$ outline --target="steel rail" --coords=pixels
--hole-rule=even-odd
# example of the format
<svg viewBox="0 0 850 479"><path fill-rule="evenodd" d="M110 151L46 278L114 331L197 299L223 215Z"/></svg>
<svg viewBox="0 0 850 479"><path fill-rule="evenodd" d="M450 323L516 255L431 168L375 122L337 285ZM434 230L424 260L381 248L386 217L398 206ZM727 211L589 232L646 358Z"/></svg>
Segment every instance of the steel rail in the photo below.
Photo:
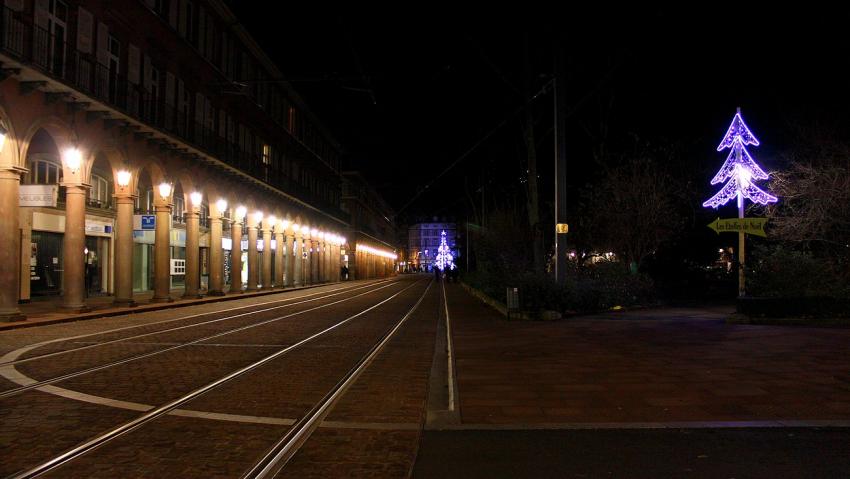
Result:
<svg viewBox="0 0 850 479"><path fill-rule="evenodd" d="M331 409L347 390L359 377L395 334L420 305L433 284L433 278L428 286L410 310L375 343L372 347L320 401L312 407L308 413L298 420L287 432L251 469L242 476L243 479L263 479L275 476L297 452L312 434Z"/></svg>
<svg viewBox="0 0 850 479"><path fill-rule="evenodd" d="M260 313L335 296L348 292L355 291L390 281L391 280L382 280L354 287L337 288L329 291L324 291L288 298L225 309L211 312L199 313L161 321L119 328L100 332L55 339L26 346L20 349L33 349L57 342L68 341L143 327L167 323L226 312L307 298L313 296L320 296L313 299L248 312L207 321L130 336L60 351L8 361L0 362L0 367L11 365L16 365L107 345L175 331L232 319L256 313Z"/></svg>
<svg viewBox="0 0 850 479"><path fill-rule="evenodd" d="M164 348L99 365L24 385L11 389L0 391L0 399L13 396L48 385L107 369L139 360L144 359L206 341L267 324L316 310L324 308L390 287L398 283L393 281L392 283L349 297L326 304L289 314L235 328ZM0 369L5 368L14 366L5 366ZM244 314L255 314L252 312ZM0 375L4 375L0 370Z"/></svg>
<svg viewBox="0 0 850 479"><path fill-rule="evenodd" d="M132 420L98 435L75 447L63 453L45 461L27 470L11 475L8 479L27 479L37 477L86 454L110 441L130 432L162 416L186 403L267 363L345 324L390 301L421 281L417 281L397 292L391 296L325 329L235 371L231 373L151 410Z"/></svg>

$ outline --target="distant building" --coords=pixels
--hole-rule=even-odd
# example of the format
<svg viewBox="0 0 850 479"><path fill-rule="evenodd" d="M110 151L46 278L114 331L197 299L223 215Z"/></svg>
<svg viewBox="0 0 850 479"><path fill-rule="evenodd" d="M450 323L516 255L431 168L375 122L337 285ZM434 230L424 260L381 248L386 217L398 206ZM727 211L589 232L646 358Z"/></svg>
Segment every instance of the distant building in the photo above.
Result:
<svg viewBox="0 0 850 479"><path fill-rule="evenodd" d="M349 270L349 279L360 279L372 277L385 277L395 273L398 259L396 229L393 220L395 213L380 195L358 171L342 171L342 181L341 209L350 216L349 241L352 251L347 251L343 258L343 265Z"/></svg>
<svg viewBox="0 0 850 479"><path fill-rule="evenodd" d="M412 270L431 271L437 251L441 241L441 233L445 230L447 243L457 263L460 254L457 244L457 227L455 222L436 222L418 223L411 226L408 231L408 244L405 269Z"/></svg>

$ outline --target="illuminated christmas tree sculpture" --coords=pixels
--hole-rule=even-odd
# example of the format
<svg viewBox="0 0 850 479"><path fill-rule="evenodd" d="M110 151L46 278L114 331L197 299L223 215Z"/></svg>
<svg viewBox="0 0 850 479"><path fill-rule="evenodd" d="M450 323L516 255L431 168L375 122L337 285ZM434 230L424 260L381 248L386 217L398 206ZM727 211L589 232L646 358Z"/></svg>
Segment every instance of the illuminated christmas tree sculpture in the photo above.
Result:
<svg viewBox="0 0 850 479"><path fill-rule="evenodd" d="M754 184L754 180L768 180L768 175L753 159L746 149L746 145L758 146L759 142L745 124L738 110L734 118L717 150L721 151L730 147L730 153L722 167L711 181L711 185L726 182L722 189L708 200L703 203L704 207L718 208L732 199L737 198L738 209L743 210L744 204L744 198L763 205L776 202L777 198L761 189Z"/></svg>
<svg viewBox="0 0 850 479"><path fill-rule="evenodd" d="M703 203L703 207L711 207L716 209L733 199L737 198L738 220L734 225L738 232L738 274L739 278L738 291L739 297L745 296L745 233L748 221L744 214L745 210L744 199L763 205L776 202L778 198L760 189L754 184L755 180L768 180L768 175L753 159L747 150L746 145L758 146L759 142L750 131L742 119L739 107L723 139L717 148L719 152L729 147L730 152L724 164L711 181L711 185L726 182L722 189L709 199ZM719 217L717 223L721 221Z"/></svg>
<svg viewBox="0 0 850 479"><path fill-rule="evenodd" d="M441 244L439 245L437 254L435 258L435 264L437 268L443 271L456 268L453 262L453 257L446 241L446 231L441 231Z"/></svg>

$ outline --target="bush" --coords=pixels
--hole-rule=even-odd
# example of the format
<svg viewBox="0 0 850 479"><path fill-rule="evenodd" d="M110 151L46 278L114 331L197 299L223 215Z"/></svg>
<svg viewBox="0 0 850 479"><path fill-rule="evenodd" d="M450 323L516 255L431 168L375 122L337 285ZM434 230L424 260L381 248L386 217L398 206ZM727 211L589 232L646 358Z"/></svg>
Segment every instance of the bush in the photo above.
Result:
<svg viewBox="0 0 850 479"><path fill-rule="evenodd" d="M850 280L842 270L840 261L834 258L816 257L809 252L794 250L784 246L763 247L755 252L756 262L750 265L748 288L748 293L753 296L793 298L821 297L840 298L850 298Z"/></svg>
<svg viewBox="0 0 850 479"><path fill-rule="evenodd" d="M555 283L551 277L534 275L530 273L520 273L509 279L503 276L490 275L480 272L466 274L463 279L471 286L504 303L507 287L518 287L520 291L520 302L522 310L529 311L553 310L561 312L593 312L605 310L615 306L631 306L653 302L655 298L653 283L647 276L640 274L630 274L621 263L602 262L591 266L570 265L564 286Z"/></svg>

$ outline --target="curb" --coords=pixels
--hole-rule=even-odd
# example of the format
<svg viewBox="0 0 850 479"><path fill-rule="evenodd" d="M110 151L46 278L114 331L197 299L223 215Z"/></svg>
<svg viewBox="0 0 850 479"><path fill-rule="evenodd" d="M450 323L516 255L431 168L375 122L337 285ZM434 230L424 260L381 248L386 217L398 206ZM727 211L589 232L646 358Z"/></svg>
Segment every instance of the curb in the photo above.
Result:
<svg viewBox="0 0 850 479"><path fill-rule="evenodd" d="M280 293L310 289L323 286L345 283L347 281L340 281L291 288L245 293L229 293L223 296L214 296L207 298L187 300L185 301L128 307L121 309L112 309L100 312L94 312L30 322L24 321L0 324L0 334L4 331L35 327L101 318L135 314L213 303L263 296Z"/></svg>

